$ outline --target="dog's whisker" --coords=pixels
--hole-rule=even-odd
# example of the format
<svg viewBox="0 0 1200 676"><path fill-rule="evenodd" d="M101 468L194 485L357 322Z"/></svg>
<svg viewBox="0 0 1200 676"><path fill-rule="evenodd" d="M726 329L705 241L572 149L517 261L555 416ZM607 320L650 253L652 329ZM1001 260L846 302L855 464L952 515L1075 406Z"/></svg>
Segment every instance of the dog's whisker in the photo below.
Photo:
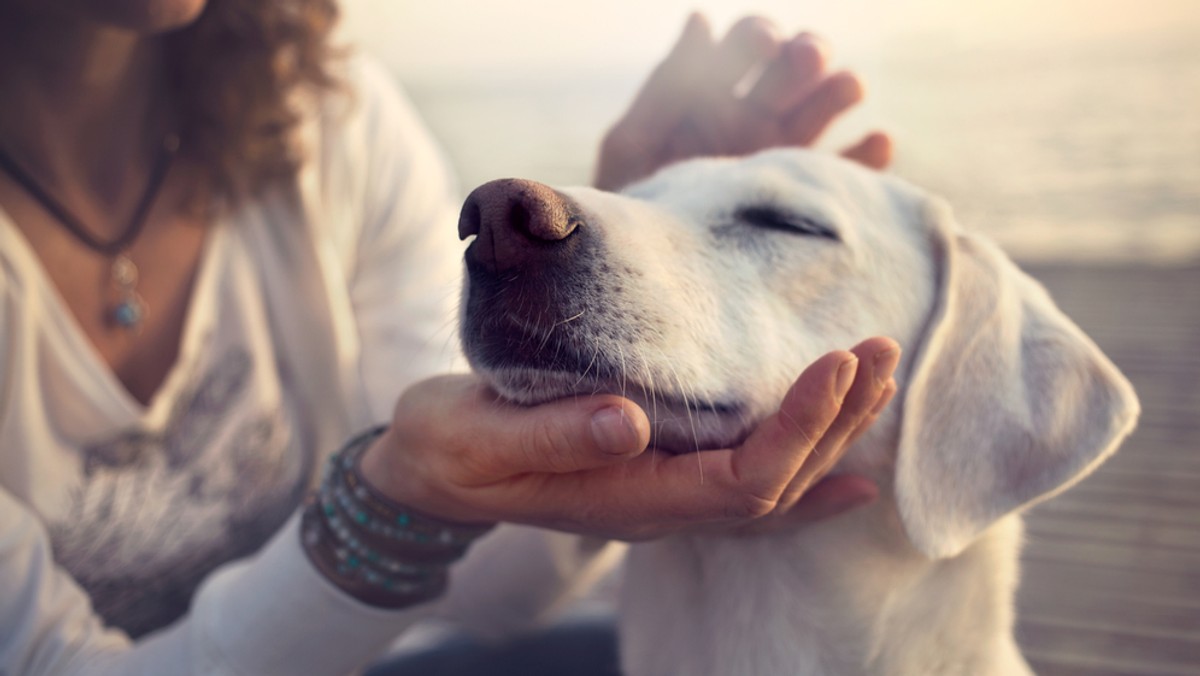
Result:
<svg viewBox="0 0 1200 676"><path fill-rule="evenodd" d="M796 431L804 438L805 442L812 450L813 454L819 454L816 443L804 430L798 421L789 413L781 407L779 410L779 415L787 420Z"/></svg>
<svg viewBox="0 0 1200 676"><path fill-rule="evenodd" d="M599 355L600 351L599 347L595 346L593 350L593 354L591 359L581 374L572 387L573 390L577 389L582 382L587 378Z"/></svg>
<svg viewBox="0 0 1200 676"><path fill-rule="evenodd" d="M643 406L649 405L649 414L653 444L661 435L668 422L660 419L658 405L660 393L660 386L654 372L651 367L651 361L644 359L638 359L631 369L627 364L623 364L624 373L633 371L636 377L636 385L641 389ZM653 467L658 463L658 453L652 450L651 465ZM666 358L661 350L656 350L662 358Z"/></svg>
<svg viewBox="0 0 1200 676"><path fill-rule="evenodd" d="M561 326L576 320L582 317L586 314L586 308L573 316L562 320L554 324L554 328L555 327Z"/></svg>
<svg viewBox="0 0 1200 676"><path fill-rule="evenodd" d="M620 377L620 389L622 398L626 398L627 392L627 377L626 364L623 349L618 342L617 347L619 361Z"/></svg>
<svg viewBox="0 0 1200 676"><path fill-rule="evenodd" d="M421 341L421 350L429 350L435 353L438 359L443 362L449 361L453 358L451 354L460 354L461 352L454 343L457 337L455 329L456 319L448 319L438 328L433 331L425 340ZM439 340L440 336L441 347L433 347Z"/></svg>
<svg viewBox="0 0 1200 676"><path fill-rule="evenodd" d="M648 362L646 368L646 379L650 386L651 419L656 438L660 434L663 424L658 415L658 385L655 381L655 375L652 371ZM655 350L659 356L659 363L667 363L666 354L660 349ZM658 453L653 453L651 460L651 464L652 468L656 467L658 459Z"/></svg>
<svg viewBox="0 0 1200 676"><path fill-rule="evenodd" d="M701 486L705 483L705 478L702 459L699 454L699 444L698 433L692 408L692 402L689 397L690 388L686 386L674 365L666 361L676 388L683 403L688 419L688 423L692 433L692 443L696 458Z"/></svg>
<svg viewBox="0 0 1200 676"><path fill-rule="evenodd" d="M546 329L545 334L537 349L538 354L547 347L546 346L554 335L554 329L558 324L554 324ZM541 324L545 314L544 310L543 312L539 312L537 320L534 325L536 326ZM557 350L556 352L555 359L557 358Z"/></svg>

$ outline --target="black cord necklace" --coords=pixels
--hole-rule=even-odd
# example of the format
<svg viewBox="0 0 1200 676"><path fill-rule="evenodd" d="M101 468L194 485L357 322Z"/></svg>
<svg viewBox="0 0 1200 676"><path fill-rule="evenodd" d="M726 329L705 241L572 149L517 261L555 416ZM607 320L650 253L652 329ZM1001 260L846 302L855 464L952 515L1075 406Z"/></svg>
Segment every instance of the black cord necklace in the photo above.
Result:
<svg viewBox="0 0 1200 676"><path fill-rule="evenodd" d="M168 134L164 139L157 155L145 190L126 228L113 239L106 241L95 236L0 146L0 167L50 214L62 224L76 239L95 252L111 259L111 280L117 292L117 302L106 313L107 320L119 327L129 330L138 329L146 311L146 304L136 290L138 269L126 252L142 230L150 210L158 194L179 146L179 138L174 134Z"/></svg>

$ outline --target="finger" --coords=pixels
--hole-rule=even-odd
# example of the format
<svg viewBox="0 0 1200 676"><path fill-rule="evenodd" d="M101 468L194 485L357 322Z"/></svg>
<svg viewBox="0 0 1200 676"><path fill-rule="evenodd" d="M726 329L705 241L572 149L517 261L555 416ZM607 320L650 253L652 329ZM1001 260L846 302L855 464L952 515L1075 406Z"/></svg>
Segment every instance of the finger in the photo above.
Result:
<svg viewBox="0 0 1200 676"><path fill-rule="evenodd" d="M732 26L717 48L707 84L711 92L721 97L732 97L734 88L756 66L776 59L783 44L773 23L763 17L745 17Z"/></svg>
<svg viewBox="0 0 1200 676"><path fill-rule="evenodd" d="M850 474L843 474L826 477L811 487L800 502L787 511L766 518L749 521L738 532L747 534L782 531L828 519L873 502L878 498L878 487L868 478Z"/></svg>
<svg viewBox="0 0 1200 676"><path fill-rule="evenodd" d="M442 458L458 485L476 485L498 481L517 474L574 472L624 461L644 450L649 442L649 422L645 413L633 402L614 395L602 395L559 400L535 406L521 406L499 401L491 390L480 384L463 393L443 411L426 413L454 419L443 421L444 428L454 430Z"/></svg>
<svg viewBox="0 0 1200 676"><path fill-rule="evenodd" d="M854 74L847 72L839 72L824 79L812 91L788 116L783 126L786 142L792 145L807 146L813 143L836 117L862 100L865 91L861 82Z"/></svg>
<svg viewBox="0 0 1200 676"><path fill-rule="evenodd" d="M809 34L800 34L783 46L778 57L769 63L761 77L747 94L746 101L773 115L780 115L797 106L818 82L828 63L829 53L824 42Z"/></svg>
<svg viewBox="0 0 1200 676"><path fill-rule="evenodd" d="M707 68L713 59L716 48L708 21L701 13L693 13L689 17L679 39L667 56L654 70L637 94L624 119L618 124L618 128L639 130L639 137L652 138L667 134L675 128L701 91Z"/></svg>
<svg viewBox="0 0 1200 676"><path fill-rule="evenodd" d="M751 130L773 131L768 125L748 125L744 118L747 111L735 92L743 80L750 80L760 65L776 59L782 43L773 24L762 17L747 17L736 23L717 46L711 55L699 93L703 99L686 112L675 129L663 156L664 163L686 159L698 154L733 155L748 153L762 146Z"/></svg>
<svg viewBox="0 0 1200 676"><path fill-rule="evenodd" d="M511 420L508 425L502 425L499 430L515 430L507 435L501 432L501 451L496 455L497 468L508 468L510 473L529 472L544 472L557 473L578 471L623 461L645 449L649 441L649 422L644 412L630 401L565 401L543 405Z"/></svg>
<svg viewBox="0 0 1200 676"><path fill-rule="evenodd" d="M876 337L861 342L851 350L859 359L860 365L856 372L854 380L842 403L835 419L816 442L814 450L788 484L779 499L779 509L786 510L802 499L807 489L838 463L849 448L848 438L853 431L858 428L874 408L899 358L900 351L898 345L889 338Z"/></svg>
<svg viewBox="0 0 1200 676"><path fill-rule="evenodd" d="M818 442L814 454L828 464L829 457L841 452L848 445L847 441L851 433L855 431L876 406L899 362L901 351L896 342L888 338L877 337L864 341L851 350L859 357L862 365L835 421L830 425L825 434Z"/></svg>
<svg viewBox="0 0 1200 676"><path fill-rule="evenodd" d="M813 454L813 460L798 475L801 484L813 481L839 461L849 447L848 440L875 408L900 359L900 347L889 338L872 338L856 346L852 351L859 356L862 365L837 417L817 444Z"/></svg>
<svg viewBox="0 0 1200 676"><path fill-rule="evenodd" d="M886 406L890 403L897 391L897 385L894 379L890 379L884 388L877 403L867 416L862 420L858 426L849 436L846 442L847 447L855 444L858 440L874 423Z"/></svg>
<svg viewBox="0 0 1200 676"><path fill-rule="evenodd" d="M638 92L625 115L605 134L594 181L595 186L603 190L617 190L632 181L649 175L662 163L663 139L670 139L704 91L705 72L716 48L707 19L702 14L693 13L689 18L679 39L667 56L654 70Z"/></svg>
<svg viewBox="0 0 1200 676"><path fill-rule="evenodd" d="M717 155L722 154L722 137L715 124L705 124L698 122L695 116L687 116L675 130L661 153L662 166L692 158L703 149L710 149L708 154Z"/></svg>
<svg viewBox="0 0 1200 676"><path fill-rule="evenodd" d="M782 492L838 416L843 400L855 380L859 365L859 357L852 352L838 351L823 356L807 368L788 391L778 411L761 422L737 451L731 464L729 477L718 475L719 479L732 480L746 491L767 501L777 501Z"/></svg>
<svg viewBox="0 0 1200 676"><path fill-rule="evenodd" d="M841 151L841 156L873 169L881 170L890 165L893 153L893 146L892 139L886 134L879 132L874 132L866 136L857 143Z"/></svg>

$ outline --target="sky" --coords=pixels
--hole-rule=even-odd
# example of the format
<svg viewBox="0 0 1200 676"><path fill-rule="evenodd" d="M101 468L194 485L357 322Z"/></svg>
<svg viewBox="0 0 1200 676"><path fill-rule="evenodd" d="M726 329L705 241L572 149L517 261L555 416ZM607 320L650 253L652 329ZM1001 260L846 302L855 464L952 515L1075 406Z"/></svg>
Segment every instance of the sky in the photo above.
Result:
<svg viewBox="0 0 1200 676"><path fill-rule="evenodd" d="M350 40L365 47L406 78L523 73L561 75L575 70L594 71L646 68L665 53L691 10L703 10L720 30L742 15L757 14L773 19L786 32L810 28L826 36L846 58L870 58L884 52L932 45L1003 47L1088 41L1200 38L1200 0L882 0L431 0L343 0L345 34Z"/></svg>

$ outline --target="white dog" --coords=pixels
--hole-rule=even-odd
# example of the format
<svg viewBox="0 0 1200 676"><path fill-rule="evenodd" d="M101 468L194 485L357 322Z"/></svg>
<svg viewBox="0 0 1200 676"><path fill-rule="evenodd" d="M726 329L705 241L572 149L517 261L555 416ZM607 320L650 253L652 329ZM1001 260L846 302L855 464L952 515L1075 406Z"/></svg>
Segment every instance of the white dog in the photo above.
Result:
<svg viewBox="0 0 1200 676"><path fill-rule="evenodd" d="M632 546L625 571L620 630L624 668L630 676L820 674L984 675L1030 673L1011 635L1022 509L1061 491L1096 467L1132 429L1139 407L1129 383L1035 283L983 238L959 230L947 207L900 180L821 154L786 149L739 160L701 160L674 166L616 196L584 188L558 191L525 180L484 185L467 203L463 235L478 235L469 250L463 336L470 362L506 397L529 404L579 392L616 391L638 401L652 418L653 445L670 452L729 447L777 407L793 378L817 356L870 335L891 335L907 350L895 376L901 390L893 403L838 467L877 480L883 497L876 504L789 534L754 537L681 536Z"/></svg>

